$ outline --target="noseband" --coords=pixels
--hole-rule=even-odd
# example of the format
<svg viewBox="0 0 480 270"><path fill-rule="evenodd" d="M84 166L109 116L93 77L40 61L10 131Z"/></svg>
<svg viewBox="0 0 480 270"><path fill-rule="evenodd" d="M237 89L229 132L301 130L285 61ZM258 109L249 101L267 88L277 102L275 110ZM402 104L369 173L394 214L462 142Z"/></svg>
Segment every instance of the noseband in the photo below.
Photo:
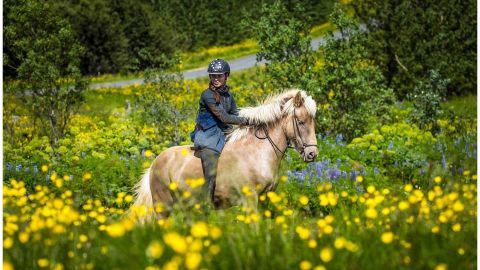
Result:
<svg viewBox="0 0 480 270"><path fill-rule="evenodd" d="M274 143L270 136L269 136L267 128L265 124L263 124L255 130L255 134L256 138L261 139L259 140L268 139L270 143L274 149L276 156L279 157L277 151L282 154L281 155L282 158L285 152L286 151L281 151L278 146ZM305 144L302 139L298 125L298 118L296 117L295 108L294 109L292 123L294 131L294 139L298 141L298 137L302 146L301 151L302 155L303 154L306 148L309 147L315 147L318 145L314 144ZM265 137L261 137L257 134L261 127L265 133ZM288 139L287 142L287 146L290 147L290 140L292 139Z"/></svg>

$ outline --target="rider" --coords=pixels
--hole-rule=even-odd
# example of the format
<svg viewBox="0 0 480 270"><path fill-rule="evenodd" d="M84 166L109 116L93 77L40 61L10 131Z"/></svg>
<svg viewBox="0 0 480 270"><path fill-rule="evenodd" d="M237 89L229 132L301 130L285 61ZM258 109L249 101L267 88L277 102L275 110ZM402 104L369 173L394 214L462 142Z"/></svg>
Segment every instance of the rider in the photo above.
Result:
<svg viewBox="0 0 480 270"><path fill-rule="evenodd" d="M199 104L199 109L196 121L195 131L192 134L192 141L194 142L195 156L200 158L205 179L205 183L203 187L203 191L205 195L209 194L209 198L214 205L218 207L218 203L215 198L215 192L217 168L218 160L225 143L225 135L229 133L232 129L232 124L248 124L248 119L238 115L238 110L234 99L229 90L229 87L226 82L230 74L230 66L224 59L215 59L208 65L208 72L210 79L209 88L202 92Z"/></svg>

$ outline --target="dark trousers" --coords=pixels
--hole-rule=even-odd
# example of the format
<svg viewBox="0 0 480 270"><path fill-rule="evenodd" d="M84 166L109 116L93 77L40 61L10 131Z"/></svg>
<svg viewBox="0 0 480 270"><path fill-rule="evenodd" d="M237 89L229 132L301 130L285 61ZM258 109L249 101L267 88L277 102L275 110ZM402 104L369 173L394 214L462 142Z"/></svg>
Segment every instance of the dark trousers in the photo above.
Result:
<svg viewBox="0 0 480 270"><path fill-rule="evenodd" d="M217 169L218 161L220 153L210 149L205 148L199 151L201 160L203 172L205 179L205 183L203 187L203 193L211 202L215 204L215 196L214 198L215 193L216 181Z"/></svg>

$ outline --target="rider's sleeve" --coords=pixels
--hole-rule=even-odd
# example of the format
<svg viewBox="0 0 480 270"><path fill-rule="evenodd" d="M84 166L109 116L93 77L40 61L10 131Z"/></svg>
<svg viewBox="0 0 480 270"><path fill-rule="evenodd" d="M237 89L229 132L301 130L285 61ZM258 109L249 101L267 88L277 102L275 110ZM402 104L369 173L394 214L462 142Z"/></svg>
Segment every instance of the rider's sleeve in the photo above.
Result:
<svg viewBox="0 0 480 270"><path fill-rule="evenodd" d="M206 91L202 94L202 99L204 103L217 118L222 122L228 124L243 124L247 122L246 118L227 113L221 104L217 104L213 95L212 95Z"/></svg>
<svg viewBox="0 0 480 270"><path fill-rule="evenodd" d="M237 107L236 103L233 97L233 96L232 94L230 98L231 102L231 108L229 112L229 113L237 116L239 115L239 111Z"/></svg>

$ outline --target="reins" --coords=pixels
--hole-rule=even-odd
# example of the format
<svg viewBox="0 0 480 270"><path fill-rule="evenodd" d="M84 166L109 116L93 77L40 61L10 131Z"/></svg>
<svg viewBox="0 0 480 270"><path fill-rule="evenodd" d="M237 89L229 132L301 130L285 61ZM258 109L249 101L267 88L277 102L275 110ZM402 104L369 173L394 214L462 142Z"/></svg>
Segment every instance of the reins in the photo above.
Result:
<svg viewBox="0 0 480 270"><path fill-rule="evenodd" d="M258 128L255 130L255 134L256 138L260 139L261 140L268 139L273 148L274 148L276 156L279 157L277 153L277 151L281 153L280 159L284 155L284 151L280 150L278 146L274 143L270 136L269 137L268 131L265 124L264 123L261 127L263 130L265 134L265 137L259 137L257 133L258 132L260 128Z"/></svg>

